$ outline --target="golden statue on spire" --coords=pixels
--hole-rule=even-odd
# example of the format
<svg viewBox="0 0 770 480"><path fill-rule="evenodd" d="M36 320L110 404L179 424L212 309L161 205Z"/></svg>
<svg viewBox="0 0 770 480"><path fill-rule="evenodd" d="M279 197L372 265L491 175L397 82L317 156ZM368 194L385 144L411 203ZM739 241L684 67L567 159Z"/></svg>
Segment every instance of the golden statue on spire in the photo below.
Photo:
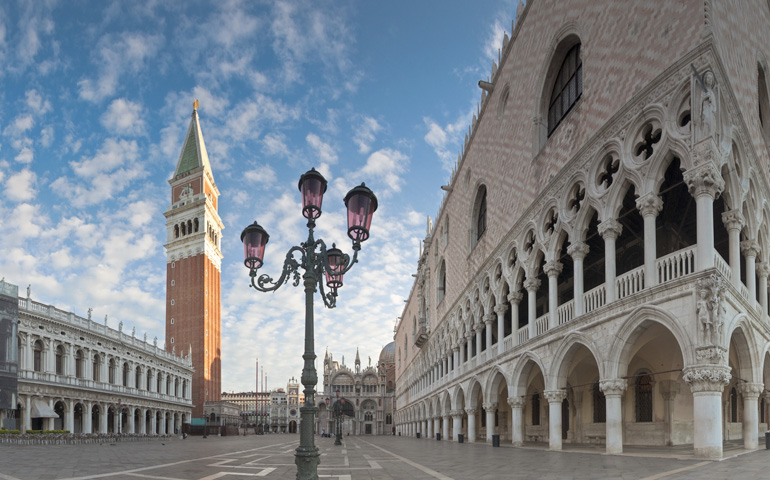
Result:
<svg viewBox="0 0 770 480"><path fill-rule="evenodd" d="M193 101L193 105L194 111L197 111L199 106L199 102L198 99L195 99L194 103Z"/></svg>

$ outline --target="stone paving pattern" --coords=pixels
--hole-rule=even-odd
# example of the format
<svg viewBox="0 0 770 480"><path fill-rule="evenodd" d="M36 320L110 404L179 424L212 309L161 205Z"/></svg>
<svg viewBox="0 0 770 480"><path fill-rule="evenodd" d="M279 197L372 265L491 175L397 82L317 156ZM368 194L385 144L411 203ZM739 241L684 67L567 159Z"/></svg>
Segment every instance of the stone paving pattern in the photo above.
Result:
<svg viewBox="0 0 770 480"><path fill-rule="evenodd" d="M742 451L739 446L725 448L726 455L733 456L719 462L694 459L686 450L659 448L638 448L621 455L605 455L602 448L576 447L574 451L550 452L546 445L521 448L509 446L494 448L486 444L467 444L401 437L372 436L368 437L344 437L343 446L333 446L334 438L315 438L322 456L318 477L343 480L426 479L452 480L469 479L644 479L764 479L770 477L770 452L764 449L751 452ZM299 440L297 435L263 435L265 436L191 438L121 444L41 446L0 446L0 480L46 480L51 479L86 480L99 478L120 479L152 478L162 480L191 480L238 479L252 477L272 479L292 479L297 477L293 454Z"/></svg>

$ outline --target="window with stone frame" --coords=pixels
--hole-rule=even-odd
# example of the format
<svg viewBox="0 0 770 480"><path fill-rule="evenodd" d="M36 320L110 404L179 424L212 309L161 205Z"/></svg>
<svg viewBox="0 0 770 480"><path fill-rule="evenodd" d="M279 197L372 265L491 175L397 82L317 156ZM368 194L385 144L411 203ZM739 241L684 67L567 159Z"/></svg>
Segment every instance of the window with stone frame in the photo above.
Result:
<svg viewBox="0 0 770 480"><path fill-rule="evenodd" d="M441 302L444 299L446 291L446 261L442 260L439 267L439 270L437 286L437 304Z"/></svg>
<svg viewBox="0 0 770 480"><path fill-rule="evenodd" d="M757 87L757 98L758 116L761 132L765 142L770 143L770 96L768 93L767 80L763 66L758 64Z"/></svg>
<svg viewBox="0 0 770 480"><path fill-rule="evenodd" d="M77 350L75 357L75 374L77 378L83 378L83 366L84 358L82 350Z"/></svg>
<svg viewBox="0 0 770 480"><path fill-rule="evenodd" d="M92 367L92 373L93 381L100 381L100 372L99 374L100 366L100 359L99 355L94 355Z"/></svg>
<svg viewBox="0 0 770 480"><path fill-rule="evenodd" d="M36 340L33 345L33 370L36 372L42 372L42 356L43 346L41 340Z"/></svg>
<svg viewBox="0 0 770 480"><path fill-rule="evenodd" d="M473 210L473 214L471 230L472 232L471 239L472 247L476 245L483 235L487 227L487 191L486 186L482 184L478 188L475 198Z"/></svg>
<svg viewBox="0 0 770 480"><path fill-rule="evenodd" d="M648 373L643 373L636 376L635 389L636 417L636 422L653 422L653 406L652 397L653 389L652 376Z"/></svg>
<svg viewBox="0 0 770 480"><path fill-rule="evenodd" d="M62 346L58 345L55 350L55 369L57 375L64 375L64 363L63 365L64 350Z"/></svg>
<svg viewBox="0 0 770 480"><path fill-rule="evenodd" d="M581 96L583 83L582 78L582 62L580 54L580 44L578 43L571 48L566 54L555 78L553 88L551 93L548 111L548 136L550 137Z"/></svg>

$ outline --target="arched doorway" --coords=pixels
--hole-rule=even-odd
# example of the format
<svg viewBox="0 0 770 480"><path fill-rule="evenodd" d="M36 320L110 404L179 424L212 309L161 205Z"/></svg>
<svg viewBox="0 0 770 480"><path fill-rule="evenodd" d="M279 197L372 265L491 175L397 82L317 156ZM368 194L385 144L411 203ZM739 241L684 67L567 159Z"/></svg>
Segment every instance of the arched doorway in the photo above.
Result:
<svg viewBox="0 0 770 480"><path fill-rule="evenodd" d="M114 406L109 406L107 414L107 433L117 433L117 429L115 423L115 418L116 410Z"/></svg>
<svg viewBox="0 0 770 480"><path fill-rule="evenodd" d="M64 417L66 409L65 404L61 401L57 401L54 406L54 411L59 416L53 419L53 430L64 430Z"/></svg>
<svg viewBox="0 0 770 480"><path fill-rule="evenodd" d="M293 420L289 422L289 432L287 433L297 433L297 425L296 421Z"/></svg>
<svg viewBox="0 0 770 480"><path fill-rule="evenodd" d="M83 433L83 412L84 408L82 404L77 403L74 408L74 414L73 433Z"/></svg>
<svg viewBox="0 0 770 480"><path fill-rule="evenodd" d="M100 408L98 405L94 405L91 412L91 419L92 433L96 433L101 432L101 421Z"/></svg>

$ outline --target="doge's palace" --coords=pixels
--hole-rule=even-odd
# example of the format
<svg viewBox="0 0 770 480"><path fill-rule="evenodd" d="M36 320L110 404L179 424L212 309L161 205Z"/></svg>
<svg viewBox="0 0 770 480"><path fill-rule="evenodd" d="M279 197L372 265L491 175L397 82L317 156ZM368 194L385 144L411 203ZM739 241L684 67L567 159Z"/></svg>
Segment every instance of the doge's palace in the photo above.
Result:
<svg viewBox="0 0 770 480"><path fill-rule="evenodd" d="M767 430L770 377L770 325L767 278L770 273L770 184L768 180L770 129L770 6L767 1L685 0L678 2L559 0L531 0L521 6L488 77L479 82L481 98L434 221L429 220L414 283L396 330L396 431L401 435L453 441L525 444L544 441L554 451L566 443L603 445L608 453L621 453L625 445L692 445L695 456L720 459L725 441L740 440L746 449L757 449L759 434Z"/></svg>

